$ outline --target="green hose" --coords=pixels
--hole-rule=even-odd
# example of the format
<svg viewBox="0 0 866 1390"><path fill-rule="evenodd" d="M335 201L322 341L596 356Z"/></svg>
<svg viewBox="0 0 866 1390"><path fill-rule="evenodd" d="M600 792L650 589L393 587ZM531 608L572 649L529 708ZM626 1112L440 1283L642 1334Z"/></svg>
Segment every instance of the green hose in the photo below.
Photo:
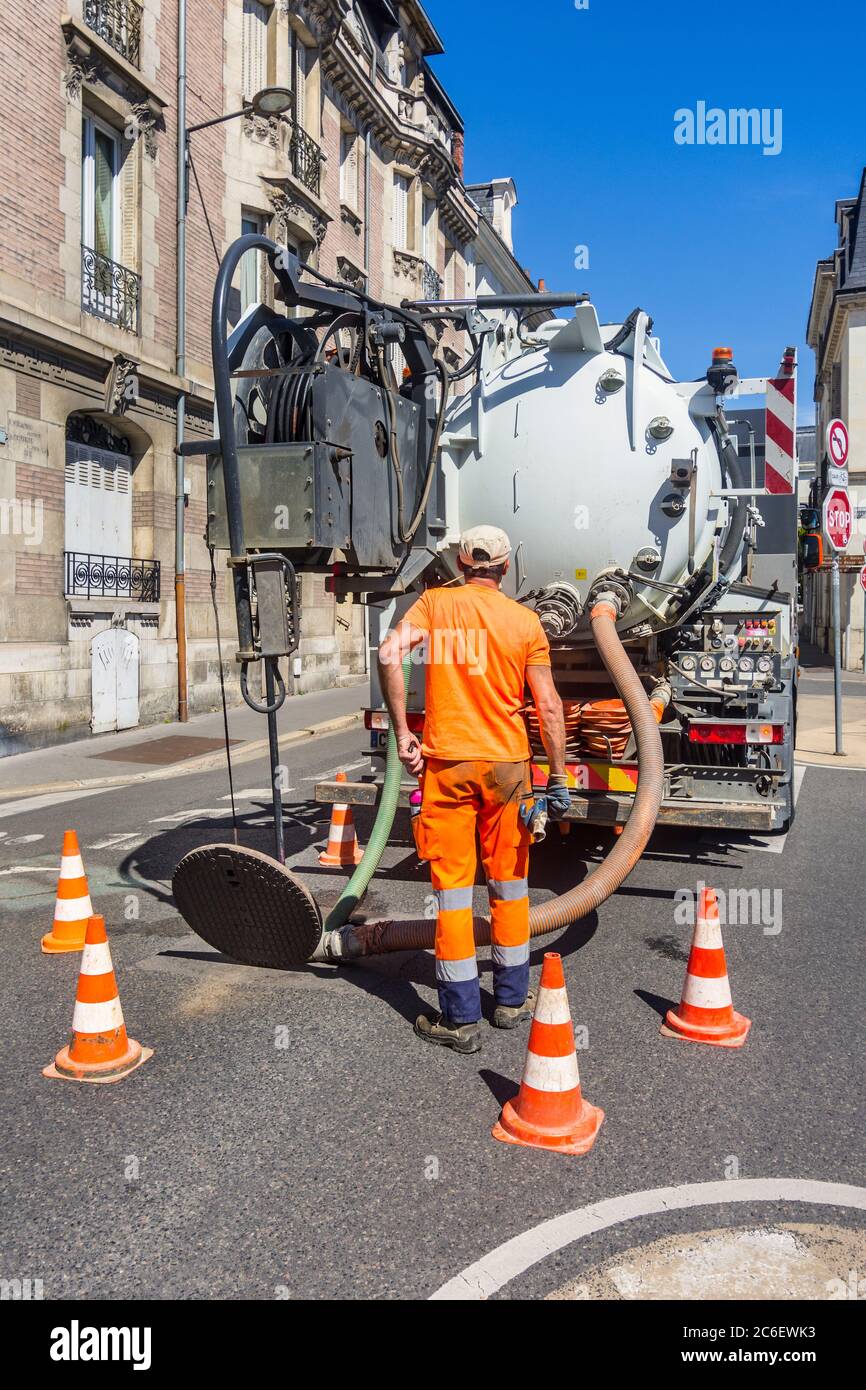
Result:
<svg viewBox="0 0 866 1390"><path fill-rule="evenodd" d="M388 735L385 777L375 823L361 861L330 913L325 923L325 931L334 931L344 926L364 896L386 848L396 813L402 781L402 766L398 754L397 738L391 720ZM408 656L403 661L404 692L408 692L412 658Z"/></svg>

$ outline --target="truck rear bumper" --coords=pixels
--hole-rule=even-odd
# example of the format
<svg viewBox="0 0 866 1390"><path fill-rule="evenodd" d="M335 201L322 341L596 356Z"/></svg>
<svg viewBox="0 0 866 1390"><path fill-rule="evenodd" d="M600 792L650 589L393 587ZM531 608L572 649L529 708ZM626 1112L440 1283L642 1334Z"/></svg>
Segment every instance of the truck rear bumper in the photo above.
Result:
<svg viewBox="0 0 866 1390"><path fill-rule="evenodd" d="M766 832L783 828L787 813L786 803L776 799L740 801L729 799L699 799L691 797L666 797L662 803L658 819L660 825ZM628 820L634 797L626 794L573 791L568 821L610 826L623 824ZM326 781L316 784L316 802L327 804L341 803L372 807L377 804L382 784L376 781L346 782ZM406 783L401 787L399 806L408 808L410 793L417 788L415 783Z"/></svg>

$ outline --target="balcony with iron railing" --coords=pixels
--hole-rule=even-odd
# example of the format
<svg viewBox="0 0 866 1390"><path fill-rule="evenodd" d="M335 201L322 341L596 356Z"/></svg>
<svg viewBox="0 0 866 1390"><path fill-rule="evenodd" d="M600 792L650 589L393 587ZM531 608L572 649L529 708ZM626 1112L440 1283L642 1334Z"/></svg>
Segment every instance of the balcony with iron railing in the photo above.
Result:
<svg viewBox="0 0 866 1390"><path fill-rule="evenodd" d="M442 293L443 281L435 269L425 260L421 260L421 298L425 300L440 300Z"/></svg>
<svg viewBox="0 0 866 1390"><path fill-rule="evenodd" d="M135 68L140 67L140 52L142 5L136 0L84 0L84 17L87 27Z"/></svg>
<svg viewBox="0 0 866 1390"><path fill-rule="evenodd" d="M122 598L137 602L158 602L160 598L160 561L125 557L118 557L66 551L64 555L65 571L65 593L66 597L91 598Z"/></svg>
<svg viewBox="0 0 866 1390"><path fill-rule="evenodd" d="M85 312L117 326L137 336L140 330L141 278L137 273L88 247L82 246L81 254L82 308Z"/></svg>
<svg viewBox="0 0 866 1390"><path fill-rule="evenodd" d="M289 146L289 157L293 176L316 197L320 197L321 177L321 170L323 159L323 153L320 147L302 128L297 122L293 120Z"/></svg>

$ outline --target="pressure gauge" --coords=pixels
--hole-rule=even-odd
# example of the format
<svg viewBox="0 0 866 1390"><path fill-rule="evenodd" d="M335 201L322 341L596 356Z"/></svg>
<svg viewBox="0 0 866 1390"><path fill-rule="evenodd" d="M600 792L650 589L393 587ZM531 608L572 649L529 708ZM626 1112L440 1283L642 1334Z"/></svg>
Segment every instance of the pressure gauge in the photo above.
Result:
<svg viewBox="0 0 866 1390"><path fill-rule="evenodd" d="M727 674L733 672L735 668L734 662L731 658L727 657L721 660L720 665L720 671Z"/></svg>
<svg viewBox="0 0 866 1390"><path fill-rule="evenodd" d="M704 657L701 662L701 670L705 673L712 673L715 668L715 664L713 658L709 657Z"/></svg>
<svg viewBox="0 0 866 1390"><path fill-rule="evenodd" d="M752 659L748 657L744 657L739 662L739 669L743 672L752 672L754 668L754 663Z"/></svg>
<svg viewBox="0 0 866 1390"><path fill-rule="evenodd" d="M772 668L772 661L766 657L761 657L757 663L757 671L764 674L771 672Z"/></svg>
<svg viewBox="0 0 866 1390"><path fill-rule="evenodd" d="M681 666L684 671L691 672L695 671L696 664L695 657L688 655L682 657Z"/></svg>

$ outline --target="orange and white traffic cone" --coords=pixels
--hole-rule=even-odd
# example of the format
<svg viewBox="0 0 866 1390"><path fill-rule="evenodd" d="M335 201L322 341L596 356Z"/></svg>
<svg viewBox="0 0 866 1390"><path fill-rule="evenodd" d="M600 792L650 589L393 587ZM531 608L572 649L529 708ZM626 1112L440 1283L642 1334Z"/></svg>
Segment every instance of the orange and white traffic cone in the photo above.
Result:
<svg viewBox="0 0 866 1390"><path fill-rule="evenodd" d="M680 1006L675 1010L668 1010L661 1032L664 1036L730 1048L743 1046L752 1022L734 1011L721 933L717 898L714 889L702 889Z"/></svg>
<svg viewBox="0 0 866 1390"><path fill-rule="evenodd" d="M88 921L75 1002L70 1043L56 1055L55 1061L42 1070L46 1077L98 1083L108 1083L118 1081L151 1057L153 1052L127 1036L103 918L93 914Z"/></svg>
<svg viewBox="0 0 866 1390"><path fill-rule="evenodd" d="M332 808L327 849L318 855L320 864L341 867L353 867L359 864L363 855L357 839L351 807L347 804L335 803ZM345 772L338 772L336 782L347 782L347 777Z"/></svg>
<svg viewBox="0 0 866 1390"><path fill-rule="evenodd" d="M43 953L59 953L77 951L83 949L88 919L94 912L75 830L67 830L64 834L61 863L52 931L41 938L41 946Z"/></svg>
<svg viewBox="0 0 866 1390"><path fill-rule="evenodd" d="M549 1149L568 1154L583 1154L592 1147L604 1118L604 1112L583 1099L581 1090L574 1036L560 954L545 953L540 985L529 1038L527 1057L519 1094L514 1101L506 1103L492 1132L494 1138L513 1144Z"/></svg>

